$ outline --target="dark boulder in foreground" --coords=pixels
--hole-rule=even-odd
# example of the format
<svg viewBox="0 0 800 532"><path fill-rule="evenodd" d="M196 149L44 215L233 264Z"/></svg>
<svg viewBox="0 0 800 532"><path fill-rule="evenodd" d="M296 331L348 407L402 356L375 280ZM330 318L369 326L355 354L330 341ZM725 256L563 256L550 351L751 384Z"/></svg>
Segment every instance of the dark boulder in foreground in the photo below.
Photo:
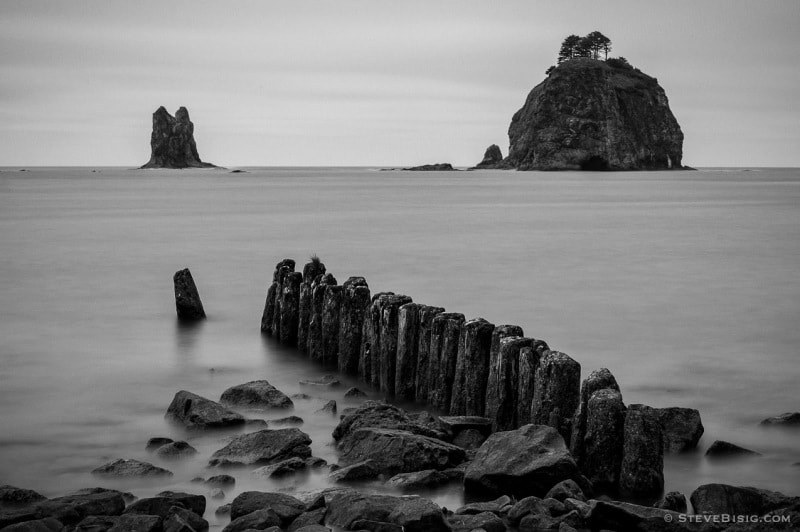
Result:
<svg viewBox="0 0 800 532"><path fill-rule="evenodd" d="M247 408L266 409L284 409L293 408L294 404L289 397L265 380L258 380L231 387L224 391L220 399L221 403L227 405Z"/></svg>
<svg viewBox="0 0 800 532"><path fill-rule="evenodd" d="M183 390L177 392L164 417L189 429L195 430L223 428L242 425L246 422L244 417L237 413L227 409L218 403L187 391Z"/></svg>
<svg viewBox="0 0 800 532"><path fill-rule="evenodd" d="M191 168L204 168L215 167L214 164L202 162L199 156L193 134L194 126L185 107L180 107L173 118L162 105L153 113L152 120L151 149L151 159L140 168L168 168L172 169Z"/></svg>
<svg viewBox="0 0 800 532"><path fill-rule="evenodd" d="M503 158L500 147L495 144L493 144L487 148L481 162L474 167L476 169L493 169L501 166Z"/></svg>
<svg viewBox="0 0 800 532"><path fill-rule="evenodd" d="M715 440L705 453L709 458L728 458L761 456L761 453L756 452L722 440Z"/></svg>
<svg viewBox="0 0 800 532"><path fill-rule="evenodd" d="M676 511L682 513L687 513L687 503L685 495L676 491L671 491L665 495L663 499L656 503L653 507L668 510Z"/></svg>
<svg viewBox="0 0 800 532"><path fill-rule="evenodd" d="M470 492L494 495L512 495L516 497L544 496L556 483L579 476L577 467L560 434L552 427L540 425L526 425L516 430L494 433L484 443L478 451L474 459L467 467L464 480L465 489Z"/></svg>
<svg viewBox="0 0 800 532"><path fill-rule="evenodd" d="M791 507L800 504L800 497L788 496L778 492L751 487L741 487L715 483L700 486L689 497L695 513L739 515L763 515L779 509Z"/></svg>
<svg viewBox="0 0 800 532"><path fill-rule="evenodd" d="M371 459L377 468L383 472L392 474L430 469L447 469L462 463L467 456L463 448L436 439L401 430L366 427L353 432L339 442L339 448L341 452L340 463L347 465Z"/></svg>
<svg viewBox="0 0 800 532"><path fill-rule="evenodd" d="M630 532L661 532L686 531L711 532L721 528L710 523L692 523L681 520L679 512L657 508L636 505L631 503L612 501L591 501L591 507L586 520L591 530L612 530Z"/></svg>
<svg viewBox="0 0 800 532"><path fill-rule="evenodd" d="M92 474L96 475L120 477L138 477L171 476L174 474L167 470L148 463L133 459L116 459L92 470Z"/></svg>
<svg viewBox="0 0 800 532"><path fill-rule="evenodd" d="M663 441L661 427L656 410L648 405L634 404L628 407L625 417L623 451L620 475L620 488L623 492L632 496L646 497L651 496L660 496L664 487L663 464Z"/></svg>
<svg viewBox="0 0 800 532"><path fill-rule="evenodd" d="M94 515L115 516L120 515L125 508L125 501L121 492L102 488L90 488L77 491L69 495L59 497L38 503L33 507L34 519L42 519L48 517L54 518L66 525L72 525L76 524L86 517ZM0 523L0 527L5 526Z"/></svg>
<svg viewBox="0 0 800 532"><path fill-rule="evenodd" d="M284 429L272 430L267 429L252 433L242 435L235 438L223 448L213 453L208 465L215 466L224 466L261 464L266 465L276 463L293 457L306 458L311 457L311 450L309 446L311 440L308 435L295 428L288 428Z"/></svg>
<svg viewBox="0 0 800 532"><path fill-rule="evenodd" d="M196 285L188 268L179 271L175 273L173 279L177 314L179 319L183 321L195 321L204 319L206 316Z"/></svg>
<svg viewBox="0 0 800 532"><path fill-rule="evenodd" d="M800 412L789 412L768 418L760 422L760 425L765 426L797 427L800 427Z"/></svg>
<svg viewBox="0 0 800 532"><path fill-rule="evenodd" d="M286 525L303 513L306 509L306 505L296 498L286 494L269 492L248 491L242 493L235 498L231 505L231 518L234 520L260 510L271 510L277 515L280 521L278 524Z"/></svg>
<svg viewBox="0 0 800 532"><path fill-rule="evenodd" d="M368 427L377 428L395 429L425 436L436 437L437 432L414 420L403 410L396 406L386 403L374 401L366 401L353 412L345 416L333 431L333 439L339 441L359 429Z"/></svg>
<svg viewBox="0 0 800 532"><path fill-rule="evenodd" d="M403 168L404 171L455 171L455 170L450 163L438 163L434 164L429 164L407 168Z"/></svg>
<svg viewBox="0 0 800 532"><path fill-rule="evenodd" d="M451 530L444 518L441 508L431 501L416 497L398 497L383 495L372 495L362 494L352 490L343 490L333 494L327 506L326 524L349 530L361 530L364 526L357 526L359 521L376 523L368 530L398 530L388 525L393 525L406 532L447 532ZM382 528L380 524L385 524Z"/></svg>
<svg viewBox="0 0 800 532"><path fill-rule="evenodd" d="M155 452L156 456L168 460L175 460L189 457L197 454L197 450L185 441L176 441L159 447Z"/></svg>
<svg viewBox="0 0 800 532"><path fill-rule="evenodd" d="M683 452L695 449L704 432L704 428L701 421L699 410L688 408L671 407L656 409L661 426L665 453Z"/></svg>
<svg viewBox="0 0 800 532"><path fill-rule="evenodd" d="M0 488L0 508L7 507L22 506L41 501L47 498L33 490L15 487L8 485L2 485Z"/></svg>
<svg viewBox="0 0 800 532"><path fill-rule="evenodd" d="M85 518L75 527L74 532L159 532L164 530L163 521L161 517L154 515L147 515L129 514L118 516L90 516Z"/></svg>

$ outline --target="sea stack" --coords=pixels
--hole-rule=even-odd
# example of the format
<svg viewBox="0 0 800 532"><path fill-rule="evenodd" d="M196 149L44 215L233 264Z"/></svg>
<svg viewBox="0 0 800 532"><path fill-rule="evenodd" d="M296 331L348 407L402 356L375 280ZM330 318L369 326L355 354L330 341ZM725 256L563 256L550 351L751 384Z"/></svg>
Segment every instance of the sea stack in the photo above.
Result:
<svg viewBox="0 0 800 532"><path fill-rule="evenodd" d="M200 299L199 294L191 273L188 268L176 272L173 276L177 316L182 321L195 321L205 319L206 317L202 303Z"/></svg>
<svg viewBox="0 0 800 532"><path fill-rule="evenodd" d="M491 144L486 150L482 161L475 166L474 169L493 169L502 167L503 158L501 150L499 146L495 144Z"/></svg>
<svg viewBox="0 0 800 532"><path fill-rule="evenodd" d="M185 107L180 107L173 118L162 105L153 113L151 141L151 159L140 168L168 168L172 169L191 168L213 168L215 165L201 161L197 149L193 134L194 126Z"/></svg>
<svg viewBox="0 0 800 532"><path fill-rule="evenodd" d="M661 170L682 168L683 133L670 109L665 91L656 80L620 59L602 60L582 57L565 60L551 71L546 79L531 90L522 108L513 116L509 129L510 152L501 166L521 170Z"/></svg>

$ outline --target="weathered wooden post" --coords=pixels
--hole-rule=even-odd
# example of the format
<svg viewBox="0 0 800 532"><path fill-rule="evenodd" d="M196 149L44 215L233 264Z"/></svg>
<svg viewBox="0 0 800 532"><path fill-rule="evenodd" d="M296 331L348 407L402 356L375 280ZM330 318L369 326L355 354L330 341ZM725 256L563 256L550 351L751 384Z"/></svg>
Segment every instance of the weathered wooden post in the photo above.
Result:
<svg viewBox="0 0 800 532"><path fill-rule="evenodd" d="M502 325L495 328L493 334L490 359L490 368L487 386L485 416L491 420L493 425L493 431L511 430L515 428L516 420L516 410L519 351L524 347L532 347L533 339L520 336L523 332L520 327L512 325ZM516 332L520 335L511 335Z"/></svg>
<svg viewBox="0 0 800 532"><path fill-rule="evenodd" d="M359 354L362 338L362 333L366 311L370 301L370 291L366 280L362 277L350 277L343 285L341 309L340 314L339 343L339 360L338 367L341 372L349 374L357 374L359 365Z"/></svg>
<svg viewBox="0 0 800 532"><path fill-rule="evenodd" d="M430 375L430 359L432 328L433 321L436 316L445 312L445 308L422 305L419 310L419 322L416 377L415 382L415 398L417 402L424 403L428 401L431 386Z"/></svg>
<svg viewBox="0 0 800 532"><path fill-rule="evenodd" d="M281 306L283 302L283 288L286 278L289 274L294 272L293 260L290 266L289 264L283 266L278 270L277 279L277 283L275 295L275 302L272 325L272 334L279 338L281 329L280 322L282 313Z"/></svg>
<svg viewBox="0 0 800 532"><path fill-rule="evenodd" d="M619 488L619 484L624 444L624 432L626 413L626 409L619 391L607 388L593 392L586 405L586 418L585 433L581 456L578 464L581 471L593 484L596 489L604 491L615 491Z"/></svg>
<svg viewBox="0 0 800 532"><path fill-rule="evenodd" d="M366 310L362 330L362 336L359 354L359 367L358 371L359 377L362 381L376 388L380 386L380 378L378 358L378 353L380 349L380 322L381 316L379 299L385 296L394 294L391 292L380 292L373 295L369 305Z"/></svg>
<svg viewBox="0 0 800 532"><path fill-rule="evenodd" d="M459 348L461 329L466 318L460 313L443 313L436 316L433 320L431 346L432 375L431 382L435 382L437 386L433 386L429 395L429 402L436 408L445 412L449 411L451 401ZM438 369L434 367L433 361L438 358Z"/></svg>
<svg viewBox="0 0 800 532"><path fill-rule="evenodd" d="M323 363L326 367L333 366L338 367L338 360L340 317L340 309L342 298L343 288L339 285L326 285L323 303L322 328Z"/></svg>
<svg viewBox="0 0 800 532"><path fill-rule="evenodd" d="M395 384L399 319L399 307L413 301L409 296L396 294L379 298L380 312L379 366L380 370L380 389L390 397L394 395Z"/></svg>
<svg viewBox="0 0 800 532"><path fill-rule="evenodd" d="M302 273L298 272L289 272L284 278L281 286L282 294L280 302L280 341L289 345L297 346L297 342L299 315L300 289L302 282Z"/></svg>
<svg viewBox="0 0 800 532"><path fill-rule="evenodd" d="M486 393L489 372L492 338L495 325L482 318L478 318L464 323L462 330L462 340L458 346L463 348L463 356L459 352L459 362L463 367L463 392L454 391L451 403L451 414L458 415L453 410L460 411L461 407L456 405L463 404L463 414L469 416L483 416L485 411ZM459 387L462 381L457 375L456 383Z"/></svg>
<svg viewBox="0 0 800 532"><path fill-rule="evenodd" d="M601 368L590 373L588 377L584 380L581 386L579 405L573 417L573 422L571 434L570 451L579 467L582 467L582 462L584 450L584 439L586 434L587 416L587 406L590 398L594 392L604 389L610 389L619 392L620 390L617 382L612 373L606 368Z"/></svg>
<svg viewBox="0 0 800 532"><path fill-rule="evenodd" d="M580 364L567 355L557 351L548 351L542 356L535 374L534 393L530 417L531 423L537 424L548 425L558 430L566 442L570 441L573 417L580 401Z"/></svg>
<svg viewBox="0 0 800 532"><path fill-rule="evenodd" d="M310 314L307 351L310 359L317 361L323 361L324 357L323 336L323 319L325 295L327 286L337 284L336 279L332 274L327 273L317 277L313 283L311 289L312 293Z"/></svg>
<svg viewBox="0 0 800 532"><path fill-rule="evenodd" d="M179 320L184 321L197 321L207 318L197 289L190 271L188 268L179 271L174 274L173 279L177 315Z"/></svg>
<svg viewBox="0 0 800 532"><path fill-rule="evenodd" d="M659 496L663 490L664 485L663 468L663 443L660 423L658 417L658 413L651 407L639 404L629 405L625 415L623 453L620 474L620 489L625 495L642 497L651 496Z"/></svg>
<svg viewBox="0 0 800 532"><path fill-rule="evenodd" d="M539 366L540 360L543 355L548 349L547 344L541 340L534 340L533 346L529 348L523 348L520 352L518 366L517 403L516 422L517 426L523 426L531 423L531 411L534 394L535 378L535 373Z"/></svg>
<svg viewBox="0 0 800 532"><path fill-rule="evenodd" d="M280 293L278 289L282 274L283 268L287 268L285 272L294 271L295 261L291 259L284 259L276 264L273 275L273 279L272 283L268 289L266 299L264 311L262 315L261 326L262 333L271 334L279 334L279 331L274 329L273 324L274 322Z"/></svg>
<svg viewBox="0 0 800 532"><path fill-rule="evenodd" d="M303 279L300 290L299 314L298 331L298 347L303 352L307 351L309 323L310 323L311 297L311 285L318 275L323 275L326 271L326 267L318 258L314 256L311 261L305 264L303 271Z"/></svg>
<svg viewBox="0 0 800 532"><path fill-rule="evenodd" d="M419 340L419 316L421 305L417 303L407 303L399 308L397 346L397 357L395 377L395 396L398 400L409 401L414 401L416 391L415 387L416 381L417 359Z"/></svg>

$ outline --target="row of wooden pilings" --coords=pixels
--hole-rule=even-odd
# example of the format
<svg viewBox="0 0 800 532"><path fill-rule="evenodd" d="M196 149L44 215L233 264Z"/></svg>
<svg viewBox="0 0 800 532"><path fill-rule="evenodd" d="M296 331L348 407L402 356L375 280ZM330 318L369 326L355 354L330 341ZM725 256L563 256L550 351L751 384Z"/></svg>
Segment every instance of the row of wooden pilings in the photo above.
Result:
<svg viewBox="0 0 800 532"><path fill-rule="evenodd" d="M482 318L468 320L460 313L446 312L444 308L414 303L410 297L389 292L372 294L364 277L349 277L341 286L320 260L313 258L300 273L295 271L295 260L285 259L277 264L267 296L260 330L307 353L309 358L352 375L385 394L387 398L424 403L450 415L482 416L491 419L493 431L511 430L530 423L548 425L558 430L583 470L588 470L595 486L616 489L622 486L635 493L655 492L663 488L663 454L660 432L648 439L659 443L653 448L643 441L640 450L623 441L626 412L615 378L605 369L592 373L581 386L581 365L564 353L551 350L545 341L526 336L518 325L495 325ZM633 471L625 486L624 445L635 469L647 464L659 473L640 486ZM643 430L653 432L659 428L647 411L628 411L627 418L639 416ZM598 448L587 448L584 442L588 430L590 443ZM592 399L595 413L586 415Z"/></svg>

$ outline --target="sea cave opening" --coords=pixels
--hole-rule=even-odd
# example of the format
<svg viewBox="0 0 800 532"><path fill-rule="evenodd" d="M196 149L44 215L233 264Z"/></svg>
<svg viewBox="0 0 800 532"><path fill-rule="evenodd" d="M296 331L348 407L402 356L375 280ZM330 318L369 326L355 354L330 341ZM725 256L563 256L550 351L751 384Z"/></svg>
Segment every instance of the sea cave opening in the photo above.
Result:
<svg viewBox="0 0 800 532"><path fill-rule="evenodd" d="M607 160L600 156L591 156L580 163L581 171L606 171L610 170L609 165Z"/></svg>

